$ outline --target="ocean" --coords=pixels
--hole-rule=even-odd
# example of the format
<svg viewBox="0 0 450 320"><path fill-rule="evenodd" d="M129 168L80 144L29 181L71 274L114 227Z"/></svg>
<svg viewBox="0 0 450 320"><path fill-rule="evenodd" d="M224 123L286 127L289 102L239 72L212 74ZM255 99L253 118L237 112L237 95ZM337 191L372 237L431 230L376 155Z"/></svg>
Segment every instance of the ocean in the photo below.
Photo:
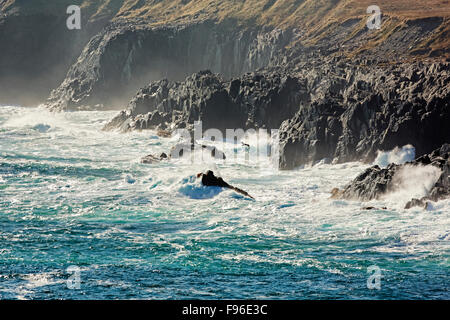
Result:
<svg viewBox="0 0 450 320"><path fill-rule="evenodd" d="M290 171L272 170L263 160L250 157L249 161L217 161L194 163L180 159L154 164L140 164L142 156L168 151L177 142L176 138L160 138L152 131L127 133L105 132L100 129L118 112L105 111L50 113L44 109L1 106L0 111L0 299L449 299L450 201L442 201L425 210L418 208L403 210L405 203L414 195L423 193L428 186L420 175L412 175L408 183L408 191L368 203L330 199L330 191L335 187L343 187L370 165L361 163L330 164L320 163ZM249 192L256 200L246 198L233 191L201 186L195 174L211 169L231 184ZM231 144L225 147L225 153L242 151ZM367 205L381 209L364 210Z"/></svg>

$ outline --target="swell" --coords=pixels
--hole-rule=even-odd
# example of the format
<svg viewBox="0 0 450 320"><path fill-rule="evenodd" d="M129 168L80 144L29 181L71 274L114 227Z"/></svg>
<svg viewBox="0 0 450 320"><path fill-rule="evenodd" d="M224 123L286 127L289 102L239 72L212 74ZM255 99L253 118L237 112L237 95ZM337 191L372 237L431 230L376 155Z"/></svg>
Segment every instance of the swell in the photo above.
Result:
<svg viewBox="0 0 450 320"><path fill-rule="evenodd" d="M89 177L98 178L103 178L112 181L123 179L122 178L124 171L110 168L94 168L85 166L83 167L54 165L55 164L48 164L40 162L14 163L2 162L4 163L0 163L0 174L5 175L12 175L16 176L23 173L36 173L42 176L57 176L62 177L85 178Z"/></svg>

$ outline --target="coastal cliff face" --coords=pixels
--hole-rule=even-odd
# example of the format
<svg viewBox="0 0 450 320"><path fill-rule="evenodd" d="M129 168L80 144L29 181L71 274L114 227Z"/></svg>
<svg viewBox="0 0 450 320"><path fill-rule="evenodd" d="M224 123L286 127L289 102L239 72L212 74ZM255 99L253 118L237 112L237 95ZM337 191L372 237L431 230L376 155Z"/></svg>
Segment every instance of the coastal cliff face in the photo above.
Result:
<svg viewBox="0 0 450 320"><path fill-rule="evenodd" d="M238 78L227 81L218 75L206 70L195 74L180 82L174 82L166 80L156 81L141 89L132 100L127 109L121 112L105 126L106 131L118 128L124 132L134 130L177 128L187 128L197 121L202 121L204 129L215 128L225 132L226 129L277 128L281 125L282 121L293 116L298 109L300 102L307 99L305 85L295 78L274 73L250 73Z"/></svg>
<svg viewBox="0 0 450 320"><path fill-rule="evenodd" d="M293 118L285 121L280 128L281 150L280 168L291 169L306 164L312 164L325 158L336 163L351 161L373 162L378 150L388 150L411 143L415 146L418 155L422 155L430 152L450 140L450 132L447 127L450 120L450 69L448 63L433 63L427 64L417 63L412 64L392 66L388 68L361 68L357 69L328 66L334 76L306 78L308 83L320 83L321 94L311 99L312 103L304 104Z"/></svg>
<svg viewBox="0 0 450 320"><path fill-rule="evenodd" d="M208 69L221 74L225 79L269 65L271 60L291 39L291 33L275 29L262 33L257 30L238 30L207 22L178 26L149 27L126 23L118 23L111 25L91 40L77 61L71 68L62 84L51 94L47 105L53 110L71 110L85 107L102 106L109 108L123 108L139 87L150 81L166 78L170 80L180 80L199 70Z"/></svg>
<svg viewBox="0 0 450 320"><path fill-rule="evenodd" d="M137 90L151 81L160 79L179 80L203 69L211 69L227 78L272 65L282 65L303 59L296 48L307 48L324 56L340 56L351 60L364 56L370 60L387 62L449 56L450 38L450 6L446 0L416 1L377 1L383 15L381 30L368 30L366 26L368 1L346 0L333 1L301 0L216 1L196 0L148 0L144 1L126 0L36 0L32 1L14 0L1 0L0 5L0 41L2 48L0 55L0 99L2 103L36 104L44 101L54 88L46 105L55 110L68 110L102 105L107 109L123 107ZM82 25L81 30L68 30L66 26L68 5L80 5Z"/></svg>
<svg viewBox="0 0 450 320"><path fill-rule="evenodd" d="M282 169L291 169L327 158L335 162L359 160L371 161L378 149L387 150L399 145L414 144L418 155L426 154L449 140L449 83L450 5L447 1L431 0L426 5L420 1L377 1L383 15L381 29L369 30L366 25L370 1L342 0L331 1L319 0L272 0L252 1L160 0L46 1L27 2L16 0L2 0L0 6L3 13L0 19L0 40L8 47L0 55L0 96L8 101L17 94L16 88L31 88L22 96L39 97L54 88L44 105L52 111L103 109L124 109L104 128L124 131L174 127L190 127L196 119L204 121L204 128L257 128L280 129L281 156L280 163ZM69 3L82 6L83 30L69 31L65 26L65 9ZM23 22L30 29L42 20L48 23L34 28L32 35L36 42L30 41L30 34L24 31L12 36L14 27ZM11 81L17 71L17 83Z"/></svg>
<svg viewBox="0 0 450 320"><path fill-rule="evenodd" d="M282 73L275 71L263 71L252 73L227 81L210 72L202 72L189 77L183 82L156 81L141 89L130 102L127 109L121 112L104 127L109 130L118 128L122 131L175 128L187 128L196 121L202 121L204 128L216 128L222 130L229 128L280 128L280 169L289 169L327 159L336 163L351 161L373 162L378 150L388 150L411 143L415 146L418 156L428 153L450 140L450 72L449 63L421 63L392 66L388 68L356 68L350 64L338 63L334 59L322 62L320 66L308 65L307 72L287 71Z"/></svg>

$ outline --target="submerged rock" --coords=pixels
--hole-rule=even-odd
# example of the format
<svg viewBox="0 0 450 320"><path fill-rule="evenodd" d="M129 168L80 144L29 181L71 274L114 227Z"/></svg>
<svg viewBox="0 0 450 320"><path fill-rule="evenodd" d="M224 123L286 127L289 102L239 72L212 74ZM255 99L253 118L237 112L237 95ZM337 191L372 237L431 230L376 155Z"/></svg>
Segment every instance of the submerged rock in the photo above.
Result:
<svg viewBox="0 0 450 320"><path fill-rule="evenodd" d="M198 150L202 151L206 150L212 158L220 160L225 160L226 156L224 152L218 149L214 146L212 146L201 144L195 144L179 143L172 147L168 155L166 153L162 153L158 156L159 155L147 155L141 159L141 163L146 164L151 164L158 163L162 161L166 161L172 159L176 159L181 158L187 156L188 153L193 152Z"/></svg>
<svg viewBox="0 0 450 320"><path fill-rule="evenodd" d="M161 129L157 131L157 135L158 137L169 138L171 137L173 133L171 133L173 132L169 130L165 130Z"/></svg>
<svg viewBox="0 0 450 320"><path fill-rule="evenodd" d="M193 143L189 144L185 143L180 143L171 148L170 154L170 158L180 158L185 156L189 153L197 151L202 151L206 150L212 158L221 160L225 160L226 156L224 152L218 149L214 146L212 146L201 144Z"/></svg>
<svg viewBox="0 0 450 320"><path fill-rule="evenodd" d="M146 164L151 164L158 163L165 160L167 160L170 158L164 153L162 153L162 154L158 156L152 155L148 155L141 159L141 163Z"/></svg>

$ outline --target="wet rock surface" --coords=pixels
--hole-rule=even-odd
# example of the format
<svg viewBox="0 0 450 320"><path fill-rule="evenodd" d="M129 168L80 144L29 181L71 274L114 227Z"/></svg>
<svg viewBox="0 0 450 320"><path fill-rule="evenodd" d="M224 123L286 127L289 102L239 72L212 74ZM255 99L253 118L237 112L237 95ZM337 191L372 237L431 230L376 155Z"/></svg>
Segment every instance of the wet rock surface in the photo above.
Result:
<svg viewBox="0 0 450 320"><path fill-rule="evenodd" d="M172 159L179 159L185 157L189 157L193 152L198 151L202 152L206 155L219 160L225 160L226 158L225 153L214 146L202 144L192 143L191 144L185 143L178 143L173 146L168 154L162 153L159 155L155 155L151 154L146 156L141 159L141 163L146 164L154 164L159 163L163 161L168 161Z"/></svg>
<svg viewBox="0 0 450 320"><path fill-rule="evenodd" d="M159 163L162 161L168 160L170 158L164 153L159 154L161 155L148 155L144 157L141 159L141 163L146 164L152 164Z"/></svg>
<svg viewBox="0 0 450 320"><path fill-rule="evenodd" d="M344 187L343 190L334 189L332 193L332 198L336 199L340 199L367 201L379 199L389 193L399 191L399 185L395 175L401 170L407 166L413 167L432 166L440 170L440 175L436 182L432 187L427 196L420 199L413 199L404 205L406 209L418 206L425 208L428 206L428 202L435 202L450 197L450 144L444 144L438 149L429 154L419 157L415 161L407 163L403 165L390 164L387 168L382 168L375 166L369 168Z"/></svg>
<svg viewBox="0 0 450 320"><path fill-rule="evenodd" d="M398 146L413 144L418 155L429 153L443 144L450 141L450 131L447 124L450 120L450 72L448 63L424 64L419 63L412 65L400 65L387 68L362 68L354 70L347 67L334 69L333 75L306 78L309 84L318 82L322 84L310 93L319 92L311 97L312 102L302 105L296 115L283 123L280 129L281 147L281 156L280 163L282 169L290 169L325 158L331 158L336 163L360 160L370 162L374 159L377 150L390 150Z"/></svg>

